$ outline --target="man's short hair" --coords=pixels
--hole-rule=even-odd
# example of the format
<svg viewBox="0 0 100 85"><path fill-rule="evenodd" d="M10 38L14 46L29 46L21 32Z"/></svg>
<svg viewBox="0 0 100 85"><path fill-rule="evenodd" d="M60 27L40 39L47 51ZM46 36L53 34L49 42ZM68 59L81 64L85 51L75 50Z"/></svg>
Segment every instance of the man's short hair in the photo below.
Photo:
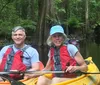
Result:
<svg viewBox="0 0 100 85"><path fill-rule="evenodd" d="M12 34L18 30L21 30L25 32L25 29L21 26L17 26L12 29Z"/></svg>

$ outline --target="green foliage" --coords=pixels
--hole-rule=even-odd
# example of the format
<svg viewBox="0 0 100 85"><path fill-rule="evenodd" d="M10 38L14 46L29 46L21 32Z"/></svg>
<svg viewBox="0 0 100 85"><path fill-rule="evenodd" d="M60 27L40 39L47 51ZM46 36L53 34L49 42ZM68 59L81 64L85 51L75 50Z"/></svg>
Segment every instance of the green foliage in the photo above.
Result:
<svg viewBox="0 0 100 85"><path fill-rule="evenodd" d="M68 24L68 25L74 28L79 28L80 26L79 20L75 17L71 17L70 19L69 17Z"/></svg>
<svg viewBox="0 0 100 85"><path fill-rule="evenodd" d="M32 36L36 29L36 22L35 22L31 20L22 20L19 25L23 26L26 30L27 36Z"/></svg>
<svg viewBox="0 0 100 85"><path fill-rule="evenodd" d="M27 30L27 34L32 36L36 29L36 26L39 19L38 20L39 14L39 10L38 5L41 3L38 3L38 0L0 0L0 38L10 38L11 30L14 27L19 25L23 26ZM86 8L85 6L86 2L85 1L87 0L68 0L68 2L67 4L67 0L52 0L53 6L49 8L53 8L53 15L52 13L52 9L47 9L51 11L51 15L48 15L46 16L47 24L64 24L66 27L67 25L73 28L81 28L84 24L85 26L85 12ZM100 23L100 11L98 11L100 8L100 0L89 0L89 26L92 27L87 29L91 30L93 29L90 29L94 27L96 23ZM41 9L40 11L42 12ZM81 23L83 24L80 24Z"/></svg>
<svg viewBox="0 0 100 85"><path fill-rule="evenodd" d="M29 28L35 30L36 28L36 22L35 22L31 20L25 19L27 20L20 20L20 23L17 24L20 25L26 28Z"/></svg>
<svg viewBox="0 0 100 85"><path fill-rule="evenodd" d="M95 0L91 0L93 1L90 1L90 6L89 4L90 7L90 11L89 16L90 24L92 25L92 29L94 27L96 23L100 23L100 11L98 11L100 8L100 1L98 0L99 1Z"/></svg>
<svg viewBox="0 0 100 85"><path fill-rule="evenodd" d="M24 0L26 1L20 0L13 0L15 1L11 0L2 0L4 1L0 0L0 39L4 39L2 40L7 39L8 41L11 37L11 32L12 28L14 28L16 26L21 26L25 27L25 28L27 31L28 36L32 35L34 32L36 28L36 22L31 19L30 20L28 16L28 12L27 8L29 7L29 0Z"/></svg>
<svg viewBox="0 0 100 85"><path fill-rule="evenodd" d="M0 21L1 25L0 23L0 34L3 34L3 36L6 35L4 36L9 35L12 23L10 22L5 21L5 22L1 20ZM2 37L2 36L1 35L1 37Z"/></svg>

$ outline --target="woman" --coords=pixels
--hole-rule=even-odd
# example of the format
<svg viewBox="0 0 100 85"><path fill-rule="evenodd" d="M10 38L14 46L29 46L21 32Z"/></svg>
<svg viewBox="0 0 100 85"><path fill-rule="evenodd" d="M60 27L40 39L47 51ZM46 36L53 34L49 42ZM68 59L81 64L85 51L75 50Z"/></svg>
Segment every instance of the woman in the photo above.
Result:
<svg viewBox="0 0 100 85"><path fill-rule="evenodd" d="M59 25L56 25L52 27L51 26L50 35L47 40L47 43L50 47L50 49L48 54L49 58L47 63L44 69L43 70L61 71L65 71L65 73L54 74L52 75L52 79L50 79L45 76L40 76L38 79L37 85L48 85L57 83L68 80L69 79L71 79L77 77L77 75L73 72L80 71L85 71L83 72L87 71L87 66L82 56L78 50L74 45L70 44L64 45L66 44L64 44L67 38L64 32L63 27Z"/></svg>

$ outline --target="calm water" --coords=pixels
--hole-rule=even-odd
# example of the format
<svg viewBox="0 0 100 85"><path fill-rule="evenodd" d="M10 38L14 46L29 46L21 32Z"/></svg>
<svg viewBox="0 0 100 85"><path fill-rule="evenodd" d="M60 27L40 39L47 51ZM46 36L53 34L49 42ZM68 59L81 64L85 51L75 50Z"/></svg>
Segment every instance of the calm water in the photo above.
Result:
<svg viewBox="0 0 100 85"><path fill-rule="evenodd" d="M87 45L87 50L84 44L83 43L82 41L80 44L80 51L83 57L86 58L90 56L91 56L93 60L100 70L100 46L98 46L94 43L92 42L88 42ZM45 65L48 59L48 57L47 56L49 47L47 46L43 46L37 47L39 46L32 46L34 47L38 50L40 57L40 59L44 64ZM88 56L85 56L86 52L88 53ZM1 45L0 50L2 47ZM85 51L85 49L86 49L86 50Z"/></svg>
<svg viewBox="0 0 100 85"><path fill-rule="evenodd" d="M89 56L92 56L93 60L100 70L100 46L98 46L94 43L90 43L88 46Z"/></svg>
<svg viewBox="0 0 100 85"><path fill-rule="evenodd" d="M92 57L92 59L94 62L98 67L100 70L100 46L96 46L98 45L92 42L88 42L90 43L87 43L87 47L85 47L85 45L81 43L80 44L80 49L81 53L84 58L91 57ZM86 57L86 53L87 51L87 55Z"/></svg>
<svg viewBox="0 0 100 85"><path fill-rule="evenodd" d="M95 43L91 42L93 43L88 43L87 48L87 50L88 56L85 56L86 53L84 52L86 52L85 47L83 44L80 44L80 51L83 57L86 58L91 56L92 58L92 59L98 67L100 70L100 47L98 47ZM42 48L40 49L39 50L40 56L40 60L45 64L46 64L48 57L47 56L48 50L48 46L44 46L46 47L43 46L39 48Z"/></svg>

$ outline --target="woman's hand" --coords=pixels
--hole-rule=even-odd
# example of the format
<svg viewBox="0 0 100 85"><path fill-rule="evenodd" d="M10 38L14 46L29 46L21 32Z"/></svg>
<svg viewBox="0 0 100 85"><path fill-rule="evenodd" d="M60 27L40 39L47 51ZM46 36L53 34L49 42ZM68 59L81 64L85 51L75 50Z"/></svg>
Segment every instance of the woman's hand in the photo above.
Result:
<svg viewBox="0 0 100 85"><path fill-rule="evenodd" d="M34 78L35 76L35 78L40 76L42 74L37 73L39 74L32 73L34 74L25 74L24 77L25 79Z"/></svg>
<svg viewBox="0 0 100 85"><path fill-rule="evenodd" d="M72 73L78 70L78 66L67 66L66 72Z"/></svg>

